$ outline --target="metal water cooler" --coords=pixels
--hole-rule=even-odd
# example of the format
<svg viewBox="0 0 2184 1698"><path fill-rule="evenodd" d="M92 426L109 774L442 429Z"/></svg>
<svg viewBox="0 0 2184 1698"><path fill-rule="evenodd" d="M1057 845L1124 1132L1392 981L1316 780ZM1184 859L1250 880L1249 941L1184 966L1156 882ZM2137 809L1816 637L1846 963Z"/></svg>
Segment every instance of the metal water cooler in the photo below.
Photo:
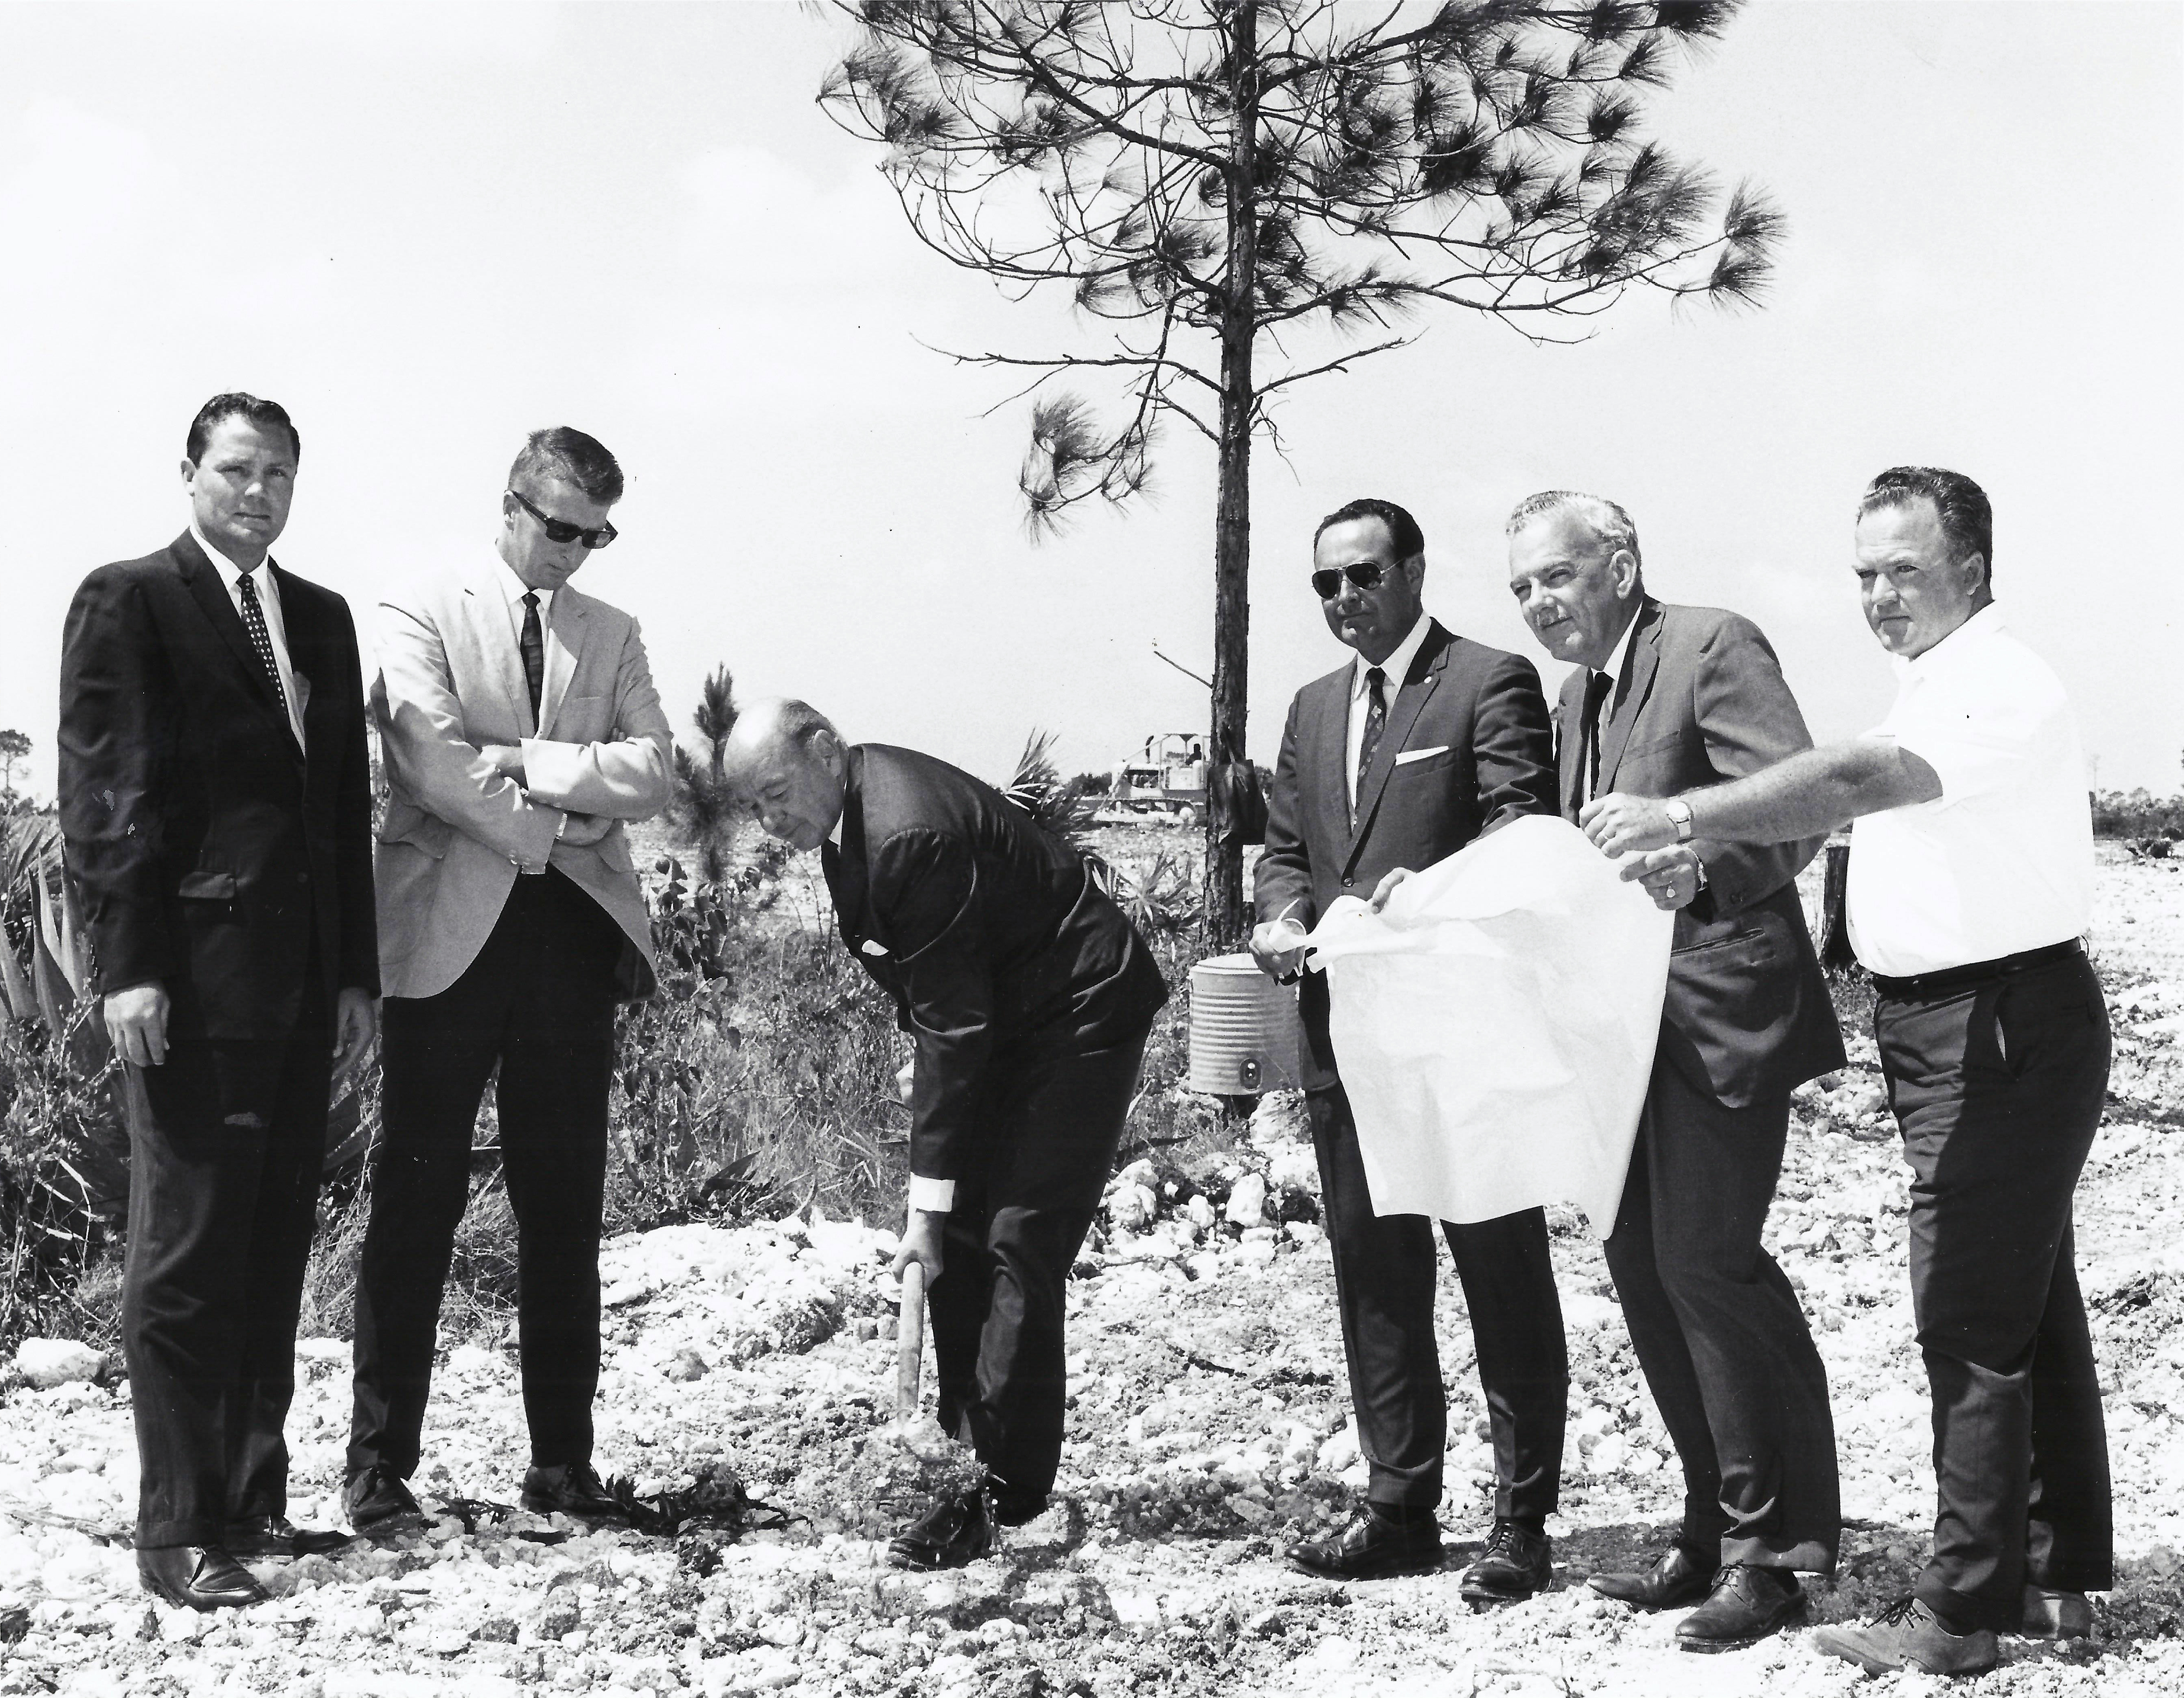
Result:
<svg viewBox="0 0 2184 1698"><path fill-rule="evenodd" d="M1249 1095L1301 1087L1304 1041L1294 987L1281 986L1261 971L1248 953L1209 957L1191 969L1188 1086L1191 1090L1222 1096Z"/></svg>

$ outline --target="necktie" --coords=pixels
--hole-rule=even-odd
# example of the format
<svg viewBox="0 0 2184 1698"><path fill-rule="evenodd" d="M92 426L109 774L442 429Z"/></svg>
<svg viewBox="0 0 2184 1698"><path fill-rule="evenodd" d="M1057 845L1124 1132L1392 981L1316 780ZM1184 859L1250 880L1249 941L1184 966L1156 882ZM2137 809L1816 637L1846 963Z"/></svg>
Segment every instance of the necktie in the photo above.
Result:
<svg viewBox="0 0 2184 1698"><path fill-rule="evenodd" d="M1354 821L1373 757L1384 729L1386 717L1385 674L1380 667L1368 668L1366 676L1368 686L1368 708L1359 752L1355 788L1352 801L1352 815Z"/></svg>
<svg viewBox="0 0 2184 1698"><path fill-rule="evenodd" d="M543 673L543 638L537 593L528 591L521 598L526 609L520 643L535 727L540 710Z"/></svg>
<svg viewBox="0 0 2184 1698"><path fill-rule="evenodd" d="M1599 786L1602 737L1602 710L1614 684L1613 674L1596 670L1589 674L1583 713L1584 788L1580 804L1594 799Z"/></svg>
<svg viewBox="0 0 2184 1698"><path fill-rule="evenodd" d="M241 571L238 579L238 593L242 620L254 649L271 686L285 719L288 715L288 705L270 636L251 571Z"/></svg>

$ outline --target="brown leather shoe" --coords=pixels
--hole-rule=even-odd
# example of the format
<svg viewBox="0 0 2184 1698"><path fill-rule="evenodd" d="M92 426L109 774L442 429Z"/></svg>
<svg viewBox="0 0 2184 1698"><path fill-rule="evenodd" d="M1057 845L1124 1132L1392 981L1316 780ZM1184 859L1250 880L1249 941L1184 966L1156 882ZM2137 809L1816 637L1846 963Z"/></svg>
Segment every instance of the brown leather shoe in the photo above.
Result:
<svg viewBox="0 0 2184 1698"><path fill-rule="evenodd" d="M1598 1595L1649 1610L1684 1607L1702 1602L1712 1592L1716 1564L1711 1554L1700 1553L1686 1545L1674 1544L1648 1568L1640 1573L1621 1572L1595 1573L1588 1578L1587 1586Z"/></svg>
<svg viewBox="0 0 2184 1698"><path fill-rule="evenodd" d="M922 1515L889 1542L889 1566L904 1570L930 1571L962 1567L991 1552L996 1538L992 1503L985 1489L972 1489L939 1495Z"/></svg>
<svg viewBox="0 0 2184 1698"><path fill-rule="evenodd" d="M1476 1609L1518 1602L1552 1587L1552 1541L1546 1534L1507 1518L1497 1518L1479 1559L1465 1570L1459 1584L1460 1596Z"/></svg>
<svg viewBox="0 0 2184 1698"><path fill-rule="evenodd" d="M2020 1633L2023 1636L2062 1640L2090 1636L2093 1628L2092 1606L2085 1593L2046 1589L2028 1584L2024 1589Z"/></svg>
<svg viewBox="0 0 2184 1698"><path fill-rule="evenodd" d="M1429 1515L1418 1521L1400 1523L1368 1505L1360 1509L1347 1525L1332 1536L1294 1544L1284 1553L1290 1562L1309 1573L1334 1580L1361 1580L1429 1572L1440 1566L1443 1544L1438 1523Z"/></svg>
<svg viewBox="0 0 2184 1698"><path fill-rule="evenodd" d="M337 1530L299 1528L285 1517L260 1516L228 1523L223 1529L221 1546L239 1562L275 1560L328 1553L353 1543L352 1535Z"/></svg>
<svg viewBox="0 0 2184 1698"><path fill-rule="evenodd" d="M269 1595L228 1552L216 1545L141 1548L136 1554L140 1585L172 1606L208 1612L225 1607L241 1607L265 1601Z"/></svg>
<svg viewBox="0 0 2184 1698"><path fill-rule="evenodd" d="M1892 1603L1871 1622L1864 1625L1844 1623L1816 1628L1809 1641L1815 1651L1851 1662L1870 1673L1885 1673L1908 1668L1940 1675L1976 1674L1994 1667L1999 1657L1995 1634L1983 1628L1959 1636L1947 1632L1927 1605L1912 1595Z"/></svg>
<svg viewBox="0 0 2184 1698"><path fill-rule="evenodd" d="M541 1467L534 1464L527 1469L521 1489L521 1506L528 1511L542 1515L557 1512L590 1521L627 1523L627 1510L608 1494L594 1469L588 1462Z"/></svg>
<svg viewBox="0 0 2184 1698"><path fill-rule="evenodd" d="M1713 1654L1746 1648L1803 1617L1807 1601L1795 1573L1785 1569L1733 1563L1719 1569L1709 1598L1677 1625L1675 1637L1680 1651Z"/></svg>

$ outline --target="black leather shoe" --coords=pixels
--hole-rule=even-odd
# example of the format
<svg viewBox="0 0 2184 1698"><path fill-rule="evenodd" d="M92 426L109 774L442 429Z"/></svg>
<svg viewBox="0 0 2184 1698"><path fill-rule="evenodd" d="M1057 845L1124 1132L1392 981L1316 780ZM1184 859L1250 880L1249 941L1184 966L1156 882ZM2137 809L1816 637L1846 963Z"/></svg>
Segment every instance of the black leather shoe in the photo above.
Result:
<svg viewBox="0 0 2184 1698"><path fill-rule="evenodd" d="M141 1586L172 1606L208 1612L225 1607L241 1607L265 1601L269 1595L228 1552L216 1545L141 1548L136 1555Z"/></svg>
<svg viewBox="0 0 2184 1698"><path fill-rule="evenodd" d="M343 1548L352 1542L352 1536L337 1530L299 1528L285 1517L259 1516L226 1523L221 1538L222 1547L240 1562L273 1560L326 1553Z"/></svg>
<svg viewBox="0 0 2184 1698"><path fill-rule="evenodd" d="M960 1567L985 1556L993 1549L996 1538L991 1503L984 1489L972 1489L939 1495L922 1515L889 1542L889 1562L895 1568L926 1571Z"/></svg>
<svg viewBox="0 0 2184 1698"><path fill-rule="evenodd" d="M1715 1565L1712 1556L1680 1544L1673 1545L1644 1573L1596 1573L1588 1578L1587 1586L1600 1595L1649 1610L1683 1607L1700 1603L1712 1593Z"/></svg>
<svg viewBox="0 0 2184 1698"><path fill-rule="evenodd" d="M1806 1598L1795 1574L1784 1569L1736 1564L1724 1567L1717 1573L1711 1597L1677 1625L1676 1640L1680 1651L1702 1653L1724 1652L1745 1648L1804 1617Z"/></svg>
<svg viewBox="0 0 2184 1698"><path fill-rule="evenodd" d="M1552 1586L1552 1541L1546 1534L1507 1518L1497 1518L1479 1559L1465 1570L1459 1585L1460 1595L1476 1608L1518 1602Z"/></svg>
<svg viewBox="0 0 2184 1698"><path fill-rule="evenodd" d="M521 1507L535 1514L560 1513L589 1521L627 1523L627 1511L607 1493L595 1470L587 1462L542 1467L535 1464L527 1469L521 1489Z"/></svg>
<svg viewBox="0 0 2184 1698"><path fill-rule="evenodd" d="M1428 1514L1413 1523L1398 1523L1367 1505L1340 1532L1323 1539L1302 1541L1290 1547L1285 1554L1290 1562L1309 1573L1335 1580L1361 1580L1429 1572L1439 1567L1442 1557L1441 1532L1436 1519Z"/></svg>
<svg viewBox="0 0 2184 1698"><path fill-rule="evenodd" d="M347 1478L343 1491L343 1506L353 1528L359 1536L371 1539L387 1538L421 1530L427 1520L403 1479L392 1468L379 1463Z"/></svg>

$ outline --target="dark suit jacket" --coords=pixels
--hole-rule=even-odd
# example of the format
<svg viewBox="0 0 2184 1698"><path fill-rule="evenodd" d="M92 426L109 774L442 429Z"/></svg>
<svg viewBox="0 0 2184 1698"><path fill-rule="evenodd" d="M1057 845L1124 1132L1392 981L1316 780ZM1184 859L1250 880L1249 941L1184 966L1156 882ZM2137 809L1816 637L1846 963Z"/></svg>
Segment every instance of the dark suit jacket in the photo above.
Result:
<svg viewBox="0 0 2184 1698"><path fill-rule="evenodd" d="M900 1022L917 1044L910 1163L916 1177L958 1180L972 1157L978 1095L992 1069L1026 1053L1084 1053L1141 1036L1167 994L1151 952L1129 921L1091 878L1081 857L1039 828L1024 811L990 787L939 760L900 748L870 743L851 749L839 849L827 845L822 859L844 943L896 1003Z"/></svg>
<svg viewBox="0 0 2184 1698"><path fill-rule="evenodd" d="M370 793L359 660L353 621L343 598L273 565L292 670L308 683L301 749L218 574L189 533L144 559L101 566L83 582L68 613L64 643L58 745L59 810L68 863L91 933L99 993L159 981L171 998L170 1036L221 1039L285 1038L296 1023L313 947L328 1008L337 988L379 987L370 866Z"/></svg>
<svg viewBox="0 0 2184 1698"><path fill-rule="evenodd" d="M1769 846L1700 840L1692 844L1707 870L1708 887L1676 917L1661 1044L1690 1083L1732 1108L1786 1094L1801 1082L1844 1064L1844 1048L1793 882L1823 839ZM1763 633L1747 618L1720 610L1669 605L1642 598L1627 666L1602 744L1599 791L1664 797L1754 773L1812 745L1803 719ZM1587 673L1579 666L1565 682L1556 712L1563 813L1575 820L1580 787L1579 727Z"/></svg>
<svg viewBox="0 0 2184 1698"><path fill-rule="evenodd" d="M1430 866L1522 814L1553 812L1552 732L1536 671L1528 660L1453 635L1435 621L1389 707L1386 726L1369 769L1360 775L1357 829L1351 828L1344 777L1354 661L1303 688L1291 703L1270 799L1266 849L1255 871L1254 903L1261 921L1289 915L1309 928L1344 894L1368 897L1386 871ZM1305 1085L1318 1088L1334 1083L1335 1061L1328 1037L1328 997L1323 975L1307 972L1299 998L1310 1049ZM1397 761L1406 751L1429 751L1415 760Z"/></svg>

